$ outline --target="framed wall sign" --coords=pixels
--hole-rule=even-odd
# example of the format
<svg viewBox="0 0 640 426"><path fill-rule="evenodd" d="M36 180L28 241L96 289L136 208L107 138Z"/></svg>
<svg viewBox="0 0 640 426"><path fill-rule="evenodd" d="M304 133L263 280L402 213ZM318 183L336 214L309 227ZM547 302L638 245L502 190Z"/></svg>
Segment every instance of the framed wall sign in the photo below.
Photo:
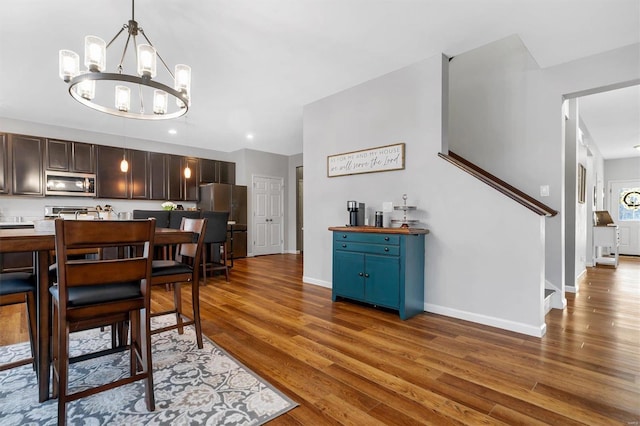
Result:
<svg viewBox="0 0 640 426"><path fill-rule="evenodd" d="M327 177L333 177L365 173L370 173L405 169L405 143L396 143L398 144L389 145L357 151L333 155L327 157Z"/></svg>

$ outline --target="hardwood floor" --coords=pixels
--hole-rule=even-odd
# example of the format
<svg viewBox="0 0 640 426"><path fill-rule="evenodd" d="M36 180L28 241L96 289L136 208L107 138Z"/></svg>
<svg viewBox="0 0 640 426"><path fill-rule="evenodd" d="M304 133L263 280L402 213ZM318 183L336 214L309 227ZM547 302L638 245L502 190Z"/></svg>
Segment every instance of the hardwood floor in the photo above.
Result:
<svg viewBox="0 0 640 426"><path fill-rule="evenodd" d="M344 425L544 424L561 425L640 424L640 258L623 257L618 268L588 268L577 295L568 294L568 306L565 311L553 310L547 316L547 334L539 339L428 313L401 322L396 312L380 310L344 301L332 303L330 289L302 283L302 256L277 255L236 260L228 283L221 274L200 287L203 333L301 405L272 421L273 425ZM16 324L24 319L16 308L1 308L0 342L6 344L17 337L8 335L6 324ZM171 293L159 289L152 294L155 309L171 302Z"/></svg>

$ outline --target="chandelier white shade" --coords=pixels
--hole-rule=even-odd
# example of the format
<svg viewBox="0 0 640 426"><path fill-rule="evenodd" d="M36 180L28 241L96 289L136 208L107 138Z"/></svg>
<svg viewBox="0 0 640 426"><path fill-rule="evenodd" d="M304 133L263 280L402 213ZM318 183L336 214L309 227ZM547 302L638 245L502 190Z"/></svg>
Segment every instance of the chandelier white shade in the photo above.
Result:
<svg viewBox="0 0 640 426"><path fill-rule="evenodd" d="M132 0L132 18L117 33L109 43L94 35L86 35L84 45L84 62L85 70L80 70L80 56L71 50L59 50L59 77L69 84L69 92L72 97L84 105L98 111L121 117L148 120L156 120L177 118L185 114L190 106L191 76L191 68L183 64L176 65L173 72L169 68L143 30L134 19L135 8ZM124 31L129 34L119 57L119 62L114 68L114 72L108 72L107 51ZM132 52L135 67L134 74L125 73L125 61L127 52ZM162 68L163 77L172 80L168 85L155 80L158 74L158 58ZM142 35L146 43L137 44L137 35ZM169 97L176 100L170 106ZM128 49L131 40L134 48Z"/></svg>

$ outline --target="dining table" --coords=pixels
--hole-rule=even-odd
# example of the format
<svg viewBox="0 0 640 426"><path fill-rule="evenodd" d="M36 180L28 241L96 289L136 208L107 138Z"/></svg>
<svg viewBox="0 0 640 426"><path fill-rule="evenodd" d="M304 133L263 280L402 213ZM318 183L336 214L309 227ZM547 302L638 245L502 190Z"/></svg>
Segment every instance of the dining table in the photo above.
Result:
<svg viewBox="0 0 640 426"><path fill-rule="evenodd" d="M55 234L53 230L37 230L33 228L22 228L20 229L0 229L0 253L32 252L34 269L37 279L37 293L36 297L37 309L37 336L34 356L37 360L35 369L38 385L38 396L40 403L48 400L50 396L50 367L51 361L50 357L51 315L51 299L49 291L50 284L48 274L50 255L50 251L55 249ZM156 228L154 239L154 246L171 245L194 242L194 232L168 228Z"/></svg>

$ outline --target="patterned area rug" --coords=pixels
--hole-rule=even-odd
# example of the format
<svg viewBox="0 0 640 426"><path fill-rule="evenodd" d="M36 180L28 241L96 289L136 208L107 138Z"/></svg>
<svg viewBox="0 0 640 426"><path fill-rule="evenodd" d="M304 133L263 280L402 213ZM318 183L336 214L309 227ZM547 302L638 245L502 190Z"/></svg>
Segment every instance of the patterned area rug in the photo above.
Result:
<svg viewBox="0 0 640 426"><path fill-rule="evenodd" d="M144 400L144 384L140 381L68 403L67 408L68 424L101 425L261 425L298 405L205 337L203 350L196 347L194 328L186 327L183 336L174 330L152 336L153 351L154 387L156 411L148 412ZM38 403L36 378L31 365L0 372L0 425L55 425L57 421L57 399L42 403ZM70 376L70 390L82 389L86 384L102 383L128 374L128 351L104 357L72 364ZM102 332L97 329L72 334L70 348L72 355L110 346L111 338L109 330ZM0 348L0 363L29 357L29 344L23 343ZM152 318L153 328L171 320L166 317Z"/></svg>

